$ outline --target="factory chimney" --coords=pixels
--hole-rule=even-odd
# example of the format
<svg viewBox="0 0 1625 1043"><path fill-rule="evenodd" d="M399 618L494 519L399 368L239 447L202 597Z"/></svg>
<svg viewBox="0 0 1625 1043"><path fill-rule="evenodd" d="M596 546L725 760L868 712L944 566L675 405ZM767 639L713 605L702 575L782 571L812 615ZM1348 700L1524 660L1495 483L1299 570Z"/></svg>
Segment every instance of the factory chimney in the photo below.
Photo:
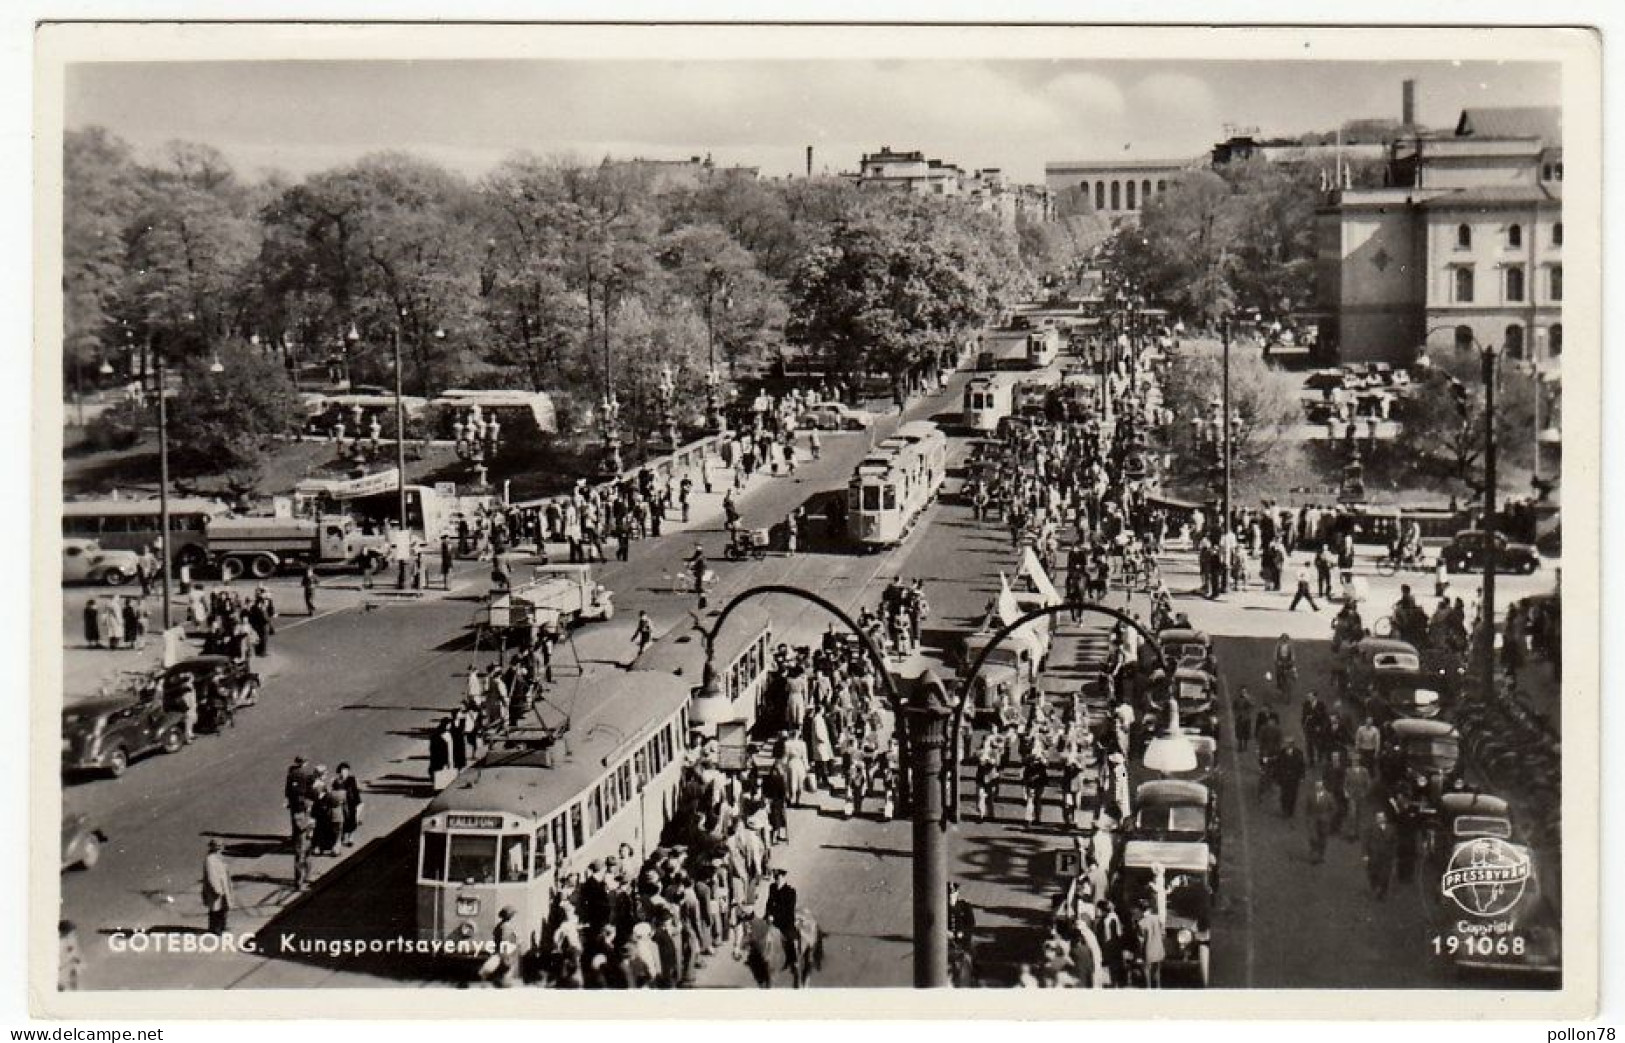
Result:
<svg viewBox="0 0 1625 1043"><path fill-rule="evenodd" d="M1416 126L1416 114L1415 110L1416 94L1416 79L1408 78L1402 82L1402 105L1401 124L1407 127Z"/></svg>
<svg viewBox="0 0 1625 1043"><path fill-rule="evenodd" d="M811 178L813 174L814 150L813 146L806 146L806 177Z"/></svg>

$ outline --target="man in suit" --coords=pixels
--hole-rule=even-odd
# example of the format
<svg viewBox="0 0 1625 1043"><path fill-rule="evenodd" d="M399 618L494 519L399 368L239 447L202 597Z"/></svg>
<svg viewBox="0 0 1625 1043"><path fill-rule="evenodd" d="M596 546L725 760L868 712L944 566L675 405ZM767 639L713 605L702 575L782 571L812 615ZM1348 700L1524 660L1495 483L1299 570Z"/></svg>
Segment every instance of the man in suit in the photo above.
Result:
<svg viewBox="0 0 1625 1043"><path fill-rule="evenodd" d="M223 852L223 843L216 838L209 842L203 868L202 899L208 914L209 932L217 936L223 935L227 930L229 913L234 904L232 880Z"/></svg>
<svg viewBox="0 0 1625 1043"><path fill-rule="evenodd" d="M766 918L779 929L783 938L787 961L794 958L797 947L798 932L796 923L798 898L796 889L787 880L787 870L777 867L773 872L773 881L769 888L766 903Z"/></svg>

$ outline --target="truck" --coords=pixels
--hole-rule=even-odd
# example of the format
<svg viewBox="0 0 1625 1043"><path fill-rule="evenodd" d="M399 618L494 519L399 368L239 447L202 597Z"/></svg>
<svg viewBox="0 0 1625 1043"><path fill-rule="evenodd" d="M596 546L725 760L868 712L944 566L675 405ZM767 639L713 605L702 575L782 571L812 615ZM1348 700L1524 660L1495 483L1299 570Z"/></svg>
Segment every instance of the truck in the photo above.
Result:
<svg viewBox="0 0 1625 1043"><path fill-rule="evenodd" d="M263 580L285 569L311 566L346 567L376 571L388 563L389 549L386 535L363 535L350 517L334 515L315 518L249 516L212 518L205 531L205 549L208 560L228 582L246 574Z"/></svg>
<svg viewBox="0 0 1625 1043"><path fill-rule="evenodd" d="M532 580L494 597L479 612L477 623L503 636L532 628L548 628L560 634L587 620L610 620L614 614L613 594L594 579L591 564L554 564L534 567Z"/></svg>

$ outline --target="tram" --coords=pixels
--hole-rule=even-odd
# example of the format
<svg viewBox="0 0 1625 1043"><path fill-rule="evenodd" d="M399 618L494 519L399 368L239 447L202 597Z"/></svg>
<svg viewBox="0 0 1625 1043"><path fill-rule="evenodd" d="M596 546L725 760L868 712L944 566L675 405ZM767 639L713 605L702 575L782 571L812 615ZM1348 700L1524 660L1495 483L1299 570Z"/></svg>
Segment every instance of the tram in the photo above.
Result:
<svg viewBox="0 0 1625 1043"><path fill-rule="evenodd" d="M863 548L873 550L897 545L904 540L940 490L946 471L946 438L934 423L919 421L902 425L893 437L881 442L857 467L848 485L848 529L850 537Z"/></svg>
<svg viewBox="0 0 1625 1043"><path fill-rule="evenodd" d="M992 432L996 430L1000 420L1011 414L1013 381L1009 377L995 376L975 377L968 381L965 388L963 402L963 426L975 431Z"/></svg>
<svg viewBox="0 0 1625 1043"><path fill-rule="evenodd" d="M551 727L514 730L437 795L420 818L416 873L416 928L419 941L438 945L447 957L487 957L498 913L505 906L515 910L514 928L526 949L542 943L554 885L628 845L640 860L656 846L677 807L686 749L736 715L748 725L754 719L771 665L771 635L766 616L742 607L731 619L714 645L717 680L726 705L701 693L705 645L693 634L673 634L650 648L634 670L596 669L581 678L579 690L590 695L591 705Z"/></svg>
<svg viewBox="0 0 1625 1043"><path fill-rule="evenodd" d="M1029 332L1026 339L1026 364L1029 369L1043 369L1052 365L1059 355L1061 340L1060 330L1051 326Z"/></svg>

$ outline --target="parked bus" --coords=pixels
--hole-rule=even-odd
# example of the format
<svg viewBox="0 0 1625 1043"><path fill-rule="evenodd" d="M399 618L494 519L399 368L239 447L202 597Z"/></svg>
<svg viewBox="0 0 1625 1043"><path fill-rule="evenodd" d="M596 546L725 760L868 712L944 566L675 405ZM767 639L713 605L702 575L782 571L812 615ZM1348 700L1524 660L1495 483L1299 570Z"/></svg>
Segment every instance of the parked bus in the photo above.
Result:
<svg viewBox="0 0 1625 1043"><path fill-rule="evenodd" d="M879 444L858 466L848 486L848 534L863 548L872 550L896 545L904 540L940 490L945 473L946 439L935 424L921 421L903 425L893 437Z"/></svg>
<svg viewBox="0 0 1625 1043"><path fill-rule="evenodd" d="M614 669L580 683L596 697L590 709L548 733L498 740L492 750L464 771L430 803L420 820L417 869L417 933L420 940L453 946L449 955L483 957L489 952L465 947L491 941L498 911L511 906L522 950L535 949L543 939L555 883L629 844L639 861L656 846L675 807L688 738L691 685L669 674Z"/></svg>
<svg viewBox="0 0 1625 1043"><path fill-rule="evenodd" d="M967 382L964 393L963 422L966 427L978 432L991 432L997 429L999 420L1010 414L1012 406L1012 383L1008 378L993 376L989 377L975 377Z"/></svg>
<svg viewBox="0 0 1625 1043"><path fill-rule="evenodd" d="M95 539L103 549L138 551L153 547L160 537L160 499L97 499L64 502L63 537ZM209 520L229 514L228 507L213 500L189 497L170 497L168 504L170 519L170 556L177 566L200 567L207 559L205 532Z"/></svg>

